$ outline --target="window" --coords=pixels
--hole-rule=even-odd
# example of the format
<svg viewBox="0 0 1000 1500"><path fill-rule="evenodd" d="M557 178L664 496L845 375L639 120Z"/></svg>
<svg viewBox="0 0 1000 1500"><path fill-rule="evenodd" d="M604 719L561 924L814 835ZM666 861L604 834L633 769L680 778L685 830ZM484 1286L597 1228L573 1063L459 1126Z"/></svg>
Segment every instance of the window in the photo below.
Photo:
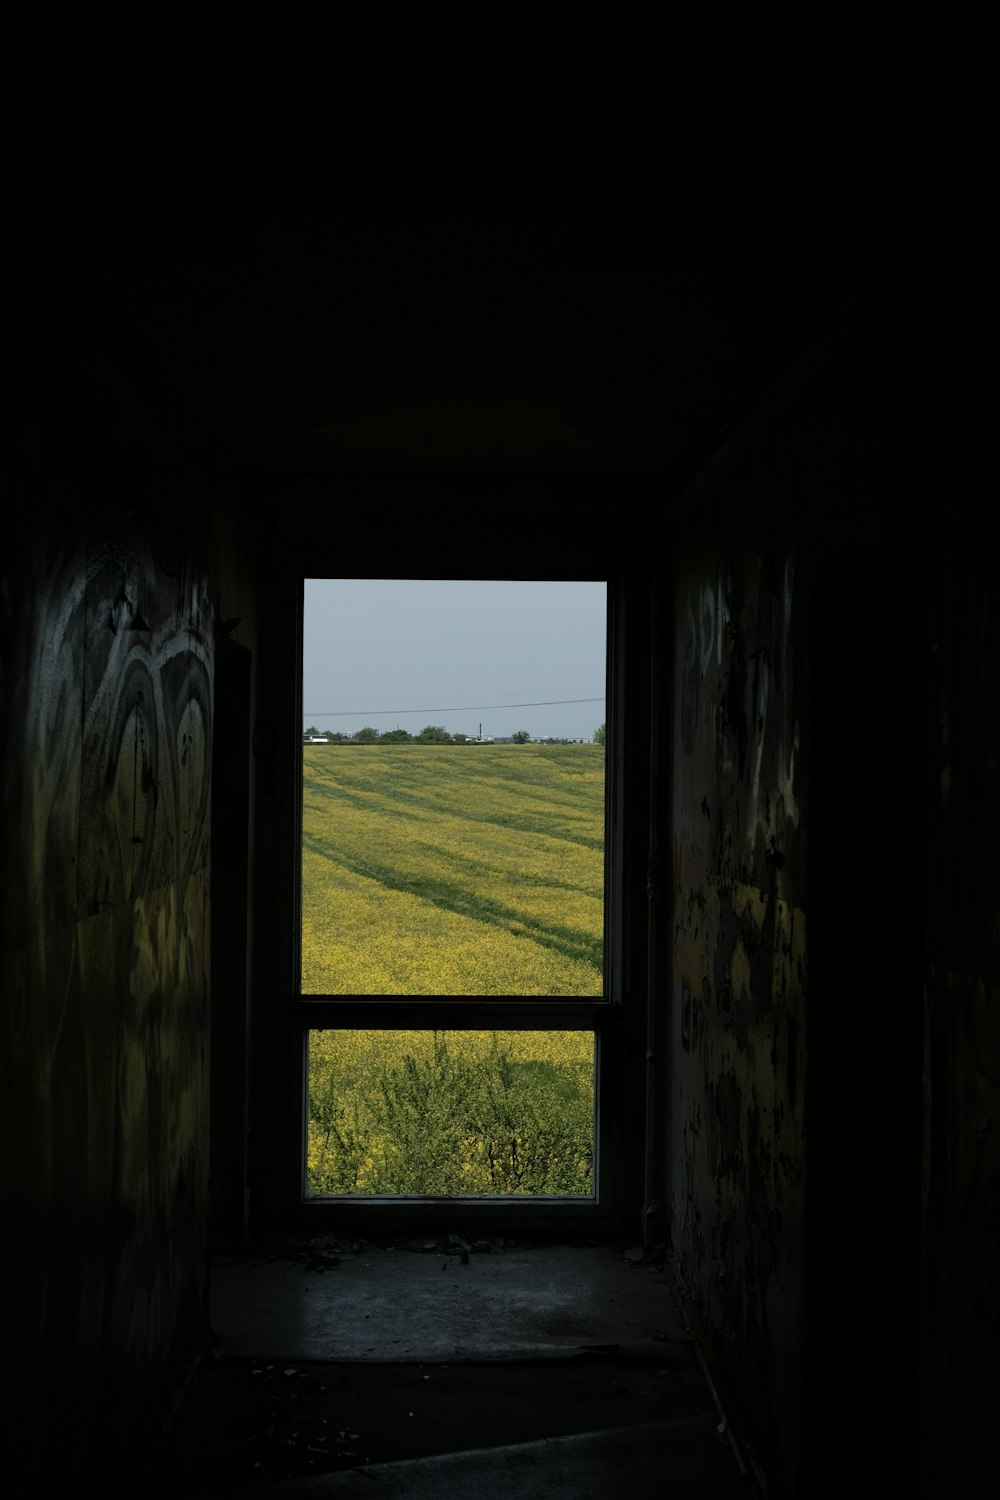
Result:
<svg viewBox="0 0 1000 1500"><path fill-rule="evenodd" d="M443 581L463 587L470 610L499 584L518 583L539 598L569 597L565 586L585 583L601 600L602 661L597 691L499 683L500 693L477 691L479 680L447 679L450 696L431 695L409 675L393 680L394 700L316 696L307 666L314 651L308 580L300 624L302 701L296 733L300 840L296 848L296 983L288 1015L301 1039L292 1070L299 1122L293 1189L307 1221L419 1220L421 1224L506 1221L537 1228L608 1225L621 1209L623 1118L641 1102L624 1080L627 1023L623 959L626 840L618 813L625 762L617 751L622 681L621 587L594 564L553 569L549 554L543 566L508 579L442 569L437 577L417 577L415 569L378 580L354 573L340 603L367 587L384 602L393 581L410 609ZM601 765L600 812L590 842L601 845L588 898L598 915L587 933L567 915L580 894L571 870L528 868L529 833L544 842L553 792L537 769L558 767L560 756L582 782L584 766ZM528 1079L554 1089L563 1101L563 1137L588 1122L587 1162L571 1148L541 1151L522 1132L504 1133L503 1101L532 1094L535 1120L546 1111L544 1093L526 1088ZM358 1106L376 1095L382 1122L395 1115L396 1138L366 1141ZM468 829L488 871L482 877L455 827L455 784ZM375 820L380 803L392 809L385 827L417 834L402 855ZM504 851L519 784L524 795L518 855ZM573 800L565 796L557 811L580 849L586 843ZM482 781L490 777L514 801L484 809ZM344 811L339 831L317 828L318 805ZM332 871L348 899L339 908L321 893ZM541 915L523 900L533 882L549 904ZM428 938L422 924L442 914L448 935ZM394 905L395 936L386 941L376 925ZM445 1117L448 1090L463 1100L465 1115ZM432 768L445 766L450 784L428 784ZM571 729L553 710L581 711ZM420 1157L419 1169L408 1179L397 1168ZM324 863L323 840L336 854Z"/></svg>
<svg viewBox="0 0 1000 1500"><path fill-rule="evenodd" d="M301 985L303 994L600 997L604 992L604 899L606 584L594 581L361 579L307 579L304 586Z"/></svg>

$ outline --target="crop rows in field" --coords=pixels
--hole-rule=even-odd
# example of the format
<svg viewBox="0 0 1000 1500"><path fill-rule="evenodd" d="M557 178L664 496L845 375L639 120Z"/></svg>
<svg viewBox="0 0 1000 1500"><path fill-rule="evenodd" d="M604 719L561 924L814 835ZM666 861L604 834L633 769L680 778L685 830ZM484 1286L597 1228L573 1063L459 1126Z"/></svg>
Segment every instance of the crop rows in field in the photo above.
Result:
<svg viewBox="0 0 1000 1500"><path fill-rule="evenodd" d="M403 743L394 745L306 746L303 751L302 986L304 994L594 996L603 992L604 752L600 745L441 746Z"/></svg>

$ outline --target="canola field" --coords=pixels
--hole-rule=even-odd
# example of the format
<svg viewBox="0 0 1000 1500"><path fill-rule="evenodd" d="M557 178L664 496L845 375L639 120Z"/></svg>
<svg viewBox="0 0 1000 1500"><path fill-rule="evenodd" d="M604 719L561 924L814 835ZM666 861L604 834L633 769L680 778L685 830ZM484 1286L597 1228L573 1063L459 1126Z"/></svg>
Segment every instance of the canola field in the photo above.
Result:
<svg viewBox="0 0 1000 1500"><path fill-rule="evenodd" d="M596 996L602 994L604 753L598 745L407 745L307 746L303 750L302 993L335 995ZM591 1032L329 1031L310 1032L306 1189L311 1195L591 1195L594 1181L594 1038Z"/></svg>
<svg viewBox="0 0 1000 1500"><path fill-rule="evenodd" d="M310 1195L483 1196L579 1196L593 1193L594 1083L594 1036L588 1032L313 1031L309 1040L309 1117L306 1180Z"/></svg>
<svg viewBox="0 0 1000 1500"><path fill-rule="evenodd" d="M604 752L600 745L402 745L303 747L302 990L306 995L540 995L594 997L603 992Z"/></svg>

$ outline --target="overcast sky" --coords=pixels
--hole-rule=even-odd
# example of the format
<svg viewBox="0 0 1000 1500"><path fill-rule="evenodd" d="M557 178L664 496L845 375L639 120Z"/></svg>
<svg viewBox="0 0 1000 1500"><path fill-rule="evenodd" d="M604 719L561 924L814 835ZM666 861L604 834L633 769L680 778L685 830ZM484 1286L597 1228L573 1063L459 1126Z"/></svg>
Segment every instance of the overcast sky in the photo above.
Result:
<svg viewBox="0 0 1000 1500"><path fill-rule="evenodd" d="M305 581L303 658L303 727L352 734L365 725L383 731L400 727L415 735L428 724L441 725L451 734L506 736L523 729L533 736L590 740L605 718L606 585L598 582L513 582L323 579Z"/></svg>

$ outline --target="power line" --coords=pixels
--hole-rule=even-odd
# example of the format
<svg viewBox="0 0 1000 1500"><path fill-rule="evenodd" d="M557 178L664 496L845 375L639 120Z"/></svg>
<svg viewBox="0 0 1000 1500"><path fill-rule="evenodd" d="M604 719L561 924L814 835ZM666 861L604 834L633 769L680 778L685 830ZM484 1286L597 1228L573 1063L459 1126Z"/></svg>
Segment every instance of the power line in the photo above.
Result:
<svg viewBox="0 0 1000 1500"><path fill-rule="evenodd" d="M408 709L374 710L319 711L303 709L303 716L313 718L321 717L396 716L411 714L445 713L452 714L514 708L541 706L554 706L589 703L602 703L606 700L602 697L568 699L564 700L544 700L517 703Z"/></svg>

